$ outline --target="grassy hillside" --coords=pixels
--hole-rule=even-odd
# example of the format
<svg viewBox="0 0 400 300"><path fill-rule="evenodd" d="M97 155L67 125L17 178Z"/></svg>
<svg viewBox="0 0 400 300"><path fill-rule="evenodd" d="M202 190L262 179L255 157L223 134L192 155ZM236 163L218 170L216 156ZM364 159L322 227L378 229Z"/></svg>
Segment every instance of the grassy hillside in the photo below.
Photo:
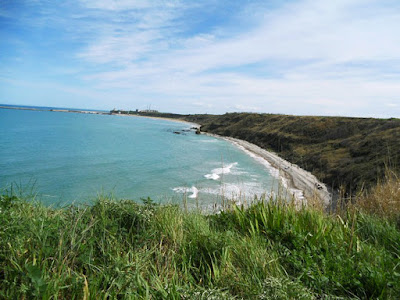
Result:
<svg viewBox="0 0 400 300"><path fill-rule="evenodd" d="M202 131L233 137L248 141L268 150L272 150L291 162L297 164L315 175L322 181L332 187L354 193L363 188L369 188L375 185L378 179L383 177L386 166L396 171L400 171L400 119L382 119L360 118L296 116L246 113L230 113L223 115L193 115L161 114L166 117L179 118L198 123L202 125Z"/></svg>
<svg viewBox="0 0 400 300"><path fill-rule="evenodd" d="M333 215L326 215L321 210L309 206L297 210L293 205L276 200L265 203L261 202L249 208L236 207L216 215L205 215L195 211L187 212L176 206L159 206L147 201L142 205L127 200L117 201L101 197L91 206L52 209L5 191L0 197L0 299L191 299L326 299L363 298L400 299L400 237L399 190L394 188L396 198L387 193L383 195L389 200L382 206L392 214L374 210L376 206L350 207ZM378 191L371 199L380 195Z"/></svg>

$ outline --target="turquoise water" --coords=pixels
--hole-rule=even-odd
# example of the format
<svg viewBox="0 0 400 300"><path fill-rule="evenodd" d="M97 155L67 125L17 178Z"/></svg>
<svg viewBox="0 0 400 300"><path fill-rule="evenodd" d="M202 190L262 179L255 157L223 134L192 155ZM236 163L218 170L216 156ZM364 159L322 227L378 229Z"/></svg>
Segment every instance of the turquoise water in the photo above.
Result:
<svg viewBox="0 0 400 300"><path fill-rule="evenodd" d="M145 197L150 197L158 202L174 202L181 203L184 196L192 206L197 201L203 206L220 201L222 197L239 199L252 198L255 193L259 196L277 189L278 180L271 175L267 167L227 141L204 135L197 135L192 131L184 131L180 134L174 134L174 131L188 130L192 125L185 123L136 117L100 115L39 111L0 109L0 187L6 187L13 183L29 188L33 184L41 199L45 204L63 205L75 202L83 203L89 202L99 194L112 194L116 197L138 200Z"/></svg>

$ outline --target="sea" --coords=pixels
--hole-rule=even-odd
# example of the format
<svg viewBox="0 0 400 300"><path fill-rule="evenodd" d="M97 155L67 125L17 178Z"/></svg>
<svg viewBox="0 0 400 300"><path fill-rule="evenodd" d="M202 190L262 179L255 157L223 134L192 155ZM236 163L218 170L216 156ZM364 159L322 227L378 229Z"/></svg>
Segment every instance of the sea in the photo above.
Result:
<svg viewBox="0 0 400 300"><path fill-rule="evenodd" d="M168 203L206 207L221 205L223 201L250 202L276 193L281 189L277 172L268 163L223 139L204 135L196 135L192 124L182 122L133 116L87 114L43 111L0 109L0 188L4 190L12 188L24 193L35 194L37 199L45 204L57 207L72 204L89 204L99 197L119 199L131 199L139 202L148 197L157 203Z"/></svg>

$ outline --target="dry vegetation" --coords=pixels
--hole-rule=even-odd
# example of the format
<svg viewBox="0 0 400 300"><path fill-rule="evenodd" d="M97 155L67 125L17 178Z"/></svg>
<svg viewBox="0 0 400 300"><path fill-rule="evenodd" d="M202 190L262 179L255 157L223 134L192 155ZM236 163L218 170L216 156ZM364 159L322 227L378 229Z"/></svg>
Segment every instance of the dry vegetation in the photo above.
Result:
<svg viewBox="0 0 400 300"><path fill-rule="evenodd" d="M372 190L366 191L356 198L355 207L356 207L365 212L376 215L381 217L385 217L399 222L398 226L400 227L400 179L398 175L392 171L387 170L385 177L383 181L378 183Z"/></svg>

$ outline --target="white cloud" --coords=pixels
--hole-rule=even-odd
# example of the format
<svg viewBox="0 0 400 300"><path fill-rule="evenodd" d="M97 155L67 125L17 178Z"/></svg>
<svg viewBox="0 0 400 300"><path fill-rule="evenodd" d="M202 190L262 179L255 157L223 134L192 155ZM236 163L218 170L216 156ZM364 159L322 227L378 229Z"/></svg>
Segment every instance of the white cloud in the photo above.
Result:
<svg viewBox="0 0 400 300"><path fill-rule="evenodd" d="M239 104L237 104L233 106L233 109L236 111L251 112L255 112L260 111L260 107L250 106Z"/></svg>
<svg viewBox="0 0 400 300"><path fill-rule="evenodd" d="M349 13L349 9L359 10L360 1L335 1L334 4L327 2L304 1L298 4L276 11L267 15L257 28L249 32L223 40L219 40L212 33L196 35L187 39L179 49L170 48L171 41L163 37L161 29L157 32L126 33L123 37L109 37L88 48L84 56L102 56L106 52L107 62L128 63L134 58L141 55L153 64L157 64L161 71L175 71L187 73L194 73L226 67L238 67L253 63L262 64L277 60L301 61L310 60L320 60L329 68L336 64L345 62L395 59L400 61L400 37L397 33L397 26L400 22L400 15L399 10L391 11L378 11L372 17L369 13L357 15ZM154 55L148 53L149 48L153 50Z"/></svg>
<svg viewBox="0 0 400 300"><path fill-rule="evenodd" d="M207 108L207 109L215 107L214 106L214 105L209 103L199 102L193 102L192 105L195 106L202 108Z"/></svg>
<svg viewBox="0 0 400 300"><path fill-rule="evenodd" d="M85 49L82 53L78 54L78 57L85 59L90 62L103 64L110 63L118 65L125 65L130 63L135 60L143 57L143 55L152 51L152 47L157 43L157 39L161 37L158 32L152 31L145 31L141 32L124 33L122 36L106 36L101 38Z"/></svg>
<svg viewBox="0 0 400 300"><path fill-rule="evenodd" d="M89 8L116 11L121 11L135 9L140 9L152 7L153 4L159 1L143 0L89 0L81 0L81 3L85 6Z"/></svg>
<svg viewBox="0 0 400 300"><path fill-rule="evenodd" d="M400 3L390 0L382 0L290 1L271 9L263 0L248 6L238 13L237 22L230 20L219 20L217 14L202 18L204 13L212 11L217 2L210 1L195 3L180 1L109 1L81 0L82 12L74 14L73 20L79 20L80 27L75 29L73 24L67 27L79 37L85 32L84 38L80 42L84 44L74 56L80 63L79 81L81 86L96 95L114 96L120 104L128 106L151 102L160 109L176 107L176 112L202 112L209 110L219 113L229 110L253 110L269 112L309 114L350 115L375 115L400 116L399 96L400 90L400 36L398 32L400 21ZM209 22L214 22L215 26L204 26ZM227 10L232 4L226 1Z"/></svg>
<svg viewBox="0 0 400 300"><path fill-rule="evenodd" d="M389 107L397 108L399 105L398 103L386 103L385 105ZM400 103L400 100L399 101Z"/></svg>
<svg viewBox="0 0 400 300"><path fill-rule="evenodd" d="M400 11L389 12L385 11L372 16L366 15L349 14L347 10L351 8L357 11L355 6L342 3L352 3L352 1L343 1L337 5L326 2L307 1L265 17L258 27L252 31L202 47L186 48L175 52L171 64L182 70L200 71L224 67L234 67L254 63L260 64L273 60L321 60L331 64L356 61L396 59L400 59L400 35L396 34L400 22Z"/></svg>

